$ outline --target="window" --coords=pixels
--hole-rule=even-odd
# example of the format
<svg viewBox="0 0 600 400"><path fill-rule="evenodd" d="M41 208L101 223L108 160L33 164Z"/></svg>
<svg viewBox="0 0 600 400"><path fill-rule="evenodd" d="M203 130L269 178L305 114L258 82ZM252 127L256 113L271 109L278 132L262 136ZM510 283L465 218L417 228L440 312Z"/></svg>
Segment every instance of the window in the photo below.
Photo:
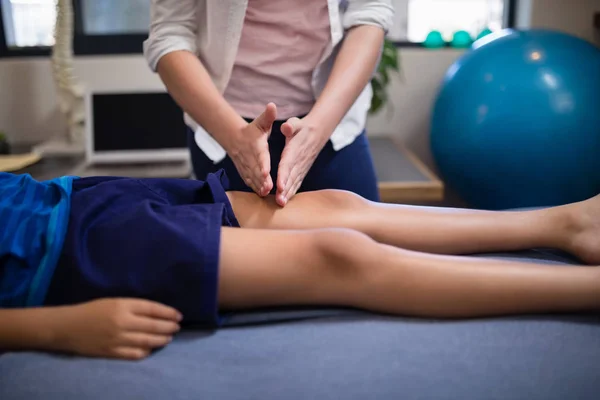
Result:
<svg viewBox="0 0 600 400"><path fill-rule="evenodd" d="M513 14L516 0L394 0L395 14L395 23L389 34L389 38L399 43L420 43L424 41L429 33L434 30L440 31L445 41L450 41L455 32L461 30L467 31L474 39L485 28L496 31L513 25Z"/></svg>
<svg viewBox="0 0 600 400"><path fill-rule="evenodd" d="M496 30L512 25L516 0L393 0L396 11L394 25L389 33L389 38L401 45L419 45L431 30L441 31L445 40L450 40L456 30L465 30L475 37L484 28ZM143 41L147 38L147 28L150 22L150 0L73 0L75 23L74 52L79 55L141 53ZM56 15L56 0L0 0L0 56L48 55L53 42L54 26Z"/></svg>
<svg viewBox="0 0 600 400"><path fill-rule="evenodd" d="M143 48L143 41L148 37L148 28L150 21L150 0L74 0L75 28L74 49L75 53L80 55L142 53Z"/></svg>
<svg viewBox="0 0 600 400"><path fill-rule="evenodd" d="M74 16L74 52L79 55L106 54L141 53L143 41L147 38L147 31L150 20L150 0L73 0ZM54 28L56 16L56 0L0 0L0 56L48 55L54 42Z"/></svg>
<svg viewBox="0 0 600 400"><path fill-rule="evenodd" d="M91 35L112 35L135 34L143 34L147 35L148 27L150 23L150 0L129 0L125 1L121 0L81 0L82 8L83 28L86 34Z"/></svg>
<svg viewBox="0 0 600 400"><path fill-rule="evenodd" d="M3 34L3 46L7 49L37 49L52 46L54 42L53 32L56 15L56 0L1 0L1 22Z"/></svg>

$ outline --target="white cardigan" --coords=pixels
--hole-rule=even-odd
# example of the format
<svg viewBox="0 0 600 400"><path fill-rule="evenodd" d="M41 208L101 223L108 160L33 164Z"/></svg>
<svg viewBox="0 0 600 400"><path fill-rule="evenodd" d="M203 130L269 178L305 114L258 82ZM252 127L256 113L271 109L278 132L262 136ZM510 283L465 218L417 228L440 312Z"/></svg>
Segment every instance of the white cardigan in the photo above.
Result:
<svg viewBox="0 0 600 400"><path fill-rule="evenodd" d="M181 50L189 51L197 55L207 70L217 88L223 93L228 83L234 63L245 17L248 0L152 0L152 21L148 38L144 44L144 53L151 69L155 72L160 58L171 52ZM331 41L325 54L313 74L312 85L316 98L320 95L328 79L345 30L358 25L372 25L382 27L385 31L389 30L393 17L393 8L390 0L327 0L330 19ZM330 137L336 151L350 144L364 129L373 91L368 84ZM226 152L207 132L186 113L185 118L186 123L195 133L196 142L202 151L215 163L225 158Z"/></svg>

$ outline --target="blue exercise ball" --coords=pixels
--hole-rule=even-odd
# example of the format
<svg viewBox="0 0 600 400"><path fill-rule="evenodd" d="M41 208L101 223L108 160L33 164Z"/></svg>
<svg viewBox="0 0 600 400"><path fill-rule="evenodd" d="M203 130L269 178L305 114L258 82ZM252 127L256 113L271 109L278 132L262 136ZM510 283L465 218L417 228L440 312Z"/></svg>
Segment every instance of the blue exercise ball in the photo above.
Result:
<svg viewBox="0 0 600 400"><path fill-rule="evenodd" d="M431 139L432 154L445 182L473 207L484 209L503 209L560 205L586 199L600 193L600 49L583 40L560 32L545 30L504 30L481 38L448 69L433 109Z"/></svg>

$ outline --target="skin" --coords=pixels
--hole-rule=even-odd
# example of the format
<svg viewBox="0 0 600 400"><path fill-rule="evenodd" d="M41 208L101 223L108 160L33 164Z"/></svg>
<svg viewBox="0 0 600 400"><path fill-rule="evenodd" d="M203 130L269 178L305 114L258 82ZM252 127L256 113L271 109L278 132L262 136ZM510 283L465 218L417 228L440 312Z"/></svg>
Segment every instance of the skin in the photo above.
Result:
<svg viewBox="0 0 600 400"><path fill-rule="evenodd" d="M286 144L281 158L277 180L277 203L283 207L295 195L307 173L334 130L369 81L375 68L385 34L381 28L370 26L358 26L349 30L338 54L324 90L307 116L302 119L292 118L282 125L282 132L286 137ZM246 184L261 196L266 196L273 188L274 184L270 176L270 157L267 140L271 132L270 124L255 121L249 124L235 112L215 86L202 62L194 54L184 51L176 51L163 56L157 65L158 73L174 100L196 121L205 128L226 151ZM273 121L277 118L275 104L269 104L261 118Z"/></svg>
<svg viewBox="0 0 600 400"><path fill-rule="evenodd" d="M180 330L179 323L183 317L178 311L165 305L141 299L129 299L111 298L97 300L81 304L56 307L45 307L26 309L0 309L0 349L9 350L48 351L69 353L93 357L116 358L134 360L147 357L153 349L165 346L171 341L174 334Z"/></svg>
<svg viewBox="0 0 600 400"><path fill-rule="evenodd" d="M532 247L553 247L572 253L590 265L600 265L600 195L587 201L540 211L515 212L457 211L434 208L374 204L348 192L326 191L299 194L283 210L272 196L262 199L253 194L234 192L227 193L242 228L222 228L219 280L219 307L225 311L277 305L331 305L350 306L381 313L438 318L470 318L529 313L575 312L600 310L600 269L587 266L550 266L458 256L476 252L517 250ZM73 353L86 356L140 359L170 342L184 316L169 306L140 299L100 299L84 304L28 309L0 310L0 348L11 350L40 350Z"/></svg>
<svg viewBox="0 0 600 400"><path fill-rule="evenodd" d="M587 263L596 265L600 264L599 225L596 217L600 212L600 196L581 203L539 211L517 212L452 211L445 209L376 204L344 191L326 191L299 194L285 209L279 208L274 199L261 200L244 193L229 193L237 218L244 229L223 228L219 299L222 308L233 310L277 305L318 304L349 306L390 314L440 318L467 318L529 313L598 310L600 306L600 268L580 267L561 267L463 257L458 254L519 250L534 247L554 247L574 254Z"/></svg>
<svg viewBox="0 0 600 400"><path fill-rule="evenodd" d="M371 202L357 195L344 191L326 190L317 192L299 193L285 209L279 208L273 197L262 199L248 193L232 192L228 194L238 219L243 227L255 229L294 230L333 228L344 228L362 232L378 242L420 252L455 255L501 251L510 251L534 248L556 248L578 254L590 263L600 263L595 254L585 255L580 244L578 248L573 243L582 224L574 222L582 217L578 214L586 207L600 203L600 199L561 207L524 212L491 212L475 210L446 209L441 207L423 207ZM591 221L595 220L594 210L584 215ZM585 245L593 246L596 242Z"/></svg>
<svg viewBox="0 0 600 400"><path fill-rule="evenodd" d="M367 236L356 231L343 229L326 229L278 232L224 228L219 288L219 302L222 309L237 310L271 306L316 305L349 306L384 314L432 318L472 318L531 313L588 311L600 309L600 268L578 267L559 267L428 254L406 250L375 242ZM268 252L260 244L270 243Z"/></svg>

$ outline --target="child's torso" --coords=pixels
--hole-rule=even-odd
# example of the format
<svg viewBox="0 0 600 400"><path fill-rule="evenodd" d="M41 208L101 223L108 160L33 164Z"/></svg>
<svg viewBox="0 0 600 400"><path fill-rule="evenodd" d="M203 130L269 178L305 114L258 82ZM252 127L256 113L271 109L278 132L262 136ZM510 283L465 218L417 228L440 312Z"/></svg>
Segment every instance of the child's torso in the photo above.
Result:
<svg viewBox="0 0 600 400"><path fill-rule="evenodd" d="M51 264L60 252L60 245L68 220L68 207L72 177L65 177L47 182L39 182L26 175L0 174L0 307L24 306L30 295L30 288L35 279L39 268L45 260L50 263L47 267L54 268Z"/></svg>

